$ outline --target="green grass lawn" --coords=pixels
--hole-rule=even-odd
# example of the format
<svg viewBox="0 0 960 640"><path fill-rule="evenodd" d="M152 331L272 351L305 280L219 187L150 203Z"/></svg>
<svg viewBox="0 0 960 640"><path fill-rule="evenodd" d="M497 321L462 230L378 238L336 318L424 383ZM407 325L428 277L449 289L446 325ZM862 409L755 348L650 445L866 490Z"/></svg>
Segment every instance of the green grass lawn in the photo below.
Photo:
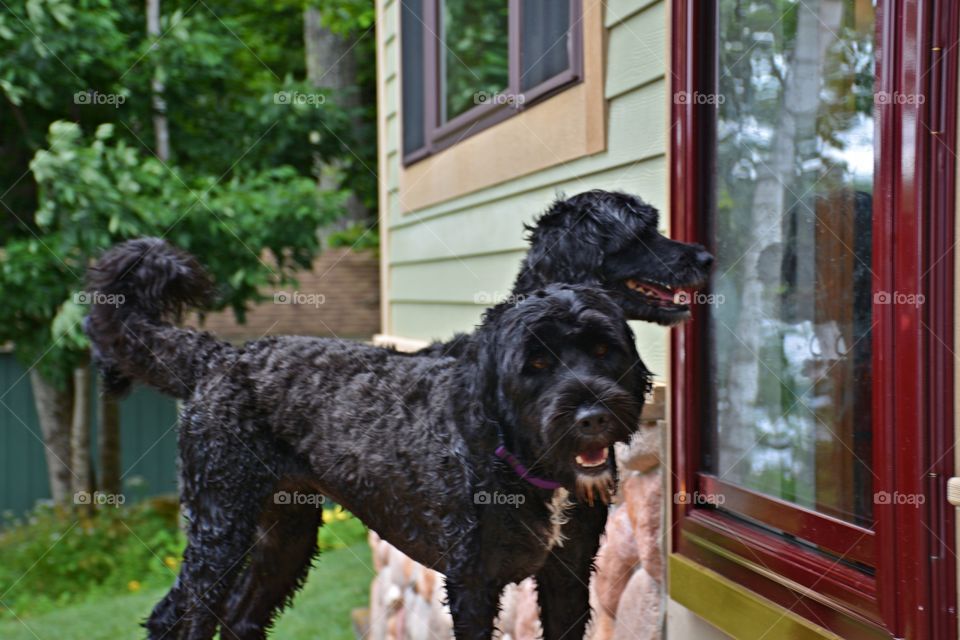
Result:
<svg viewBox="0 0 960 640"><path fill-rule="evenodd" d="M271 637L280 640L349 640L354 638L349 612L354 608L366 606L369 598L369 586L373 576L369 548L365 542L357 542L347 547L324 552L311 573L308 582L295 601L294 606L281 617ZM7 640L138 640L146 637L139 624L165 592L161 590L112 597L65 607L50 613L13 620L0 621L0 638Z"/></svg>

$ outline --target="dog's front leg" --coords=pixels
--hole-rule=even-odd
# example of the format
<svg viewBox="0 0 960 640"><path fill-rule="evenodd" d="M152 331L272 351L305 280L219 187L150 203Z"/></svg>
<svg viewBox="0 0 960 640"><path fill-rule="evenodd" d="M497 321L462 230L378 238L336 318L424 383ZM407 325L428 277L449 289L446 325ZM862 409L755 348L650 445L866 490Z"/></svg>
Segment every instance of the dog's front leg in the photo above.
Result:
<svg viewBox="0 0 960 640"><path fill-rule="evenodd" d="M599 548L600 538L605 526L608 510L607 506L602 504L592 506L578 501L569 513L569 519L561 531L565 541L563 545L552 549L544 565L536 575L538 598L540 606L544 640L579 640L583 638L586 626L590 619L589 584L594 559Z"/></svg>
<svg viewBox="0 0 960 640"><path fill-rule="evenodd" d="M490 640L494 627L494 620L498 612L499 600L503 585L487 578L471 578L463 579L449 575L446 582L447 597L453 620L455 640Z"/></svg>

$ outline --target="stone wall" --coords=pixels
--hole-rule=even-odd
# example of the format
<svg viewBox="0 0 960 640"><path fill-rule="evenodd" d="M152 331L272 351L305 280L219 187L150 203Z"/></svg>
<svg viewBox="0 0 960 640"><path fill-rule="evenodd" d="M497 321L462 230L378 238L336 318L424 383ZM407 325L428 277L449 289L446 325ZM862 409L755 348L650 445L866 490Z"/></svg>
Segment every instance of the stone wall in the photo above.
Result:
<svg viewBox="0 0 960 640"><path fill-rule="evenodd" d="M663 633L665 604L663 551L661 542L664 512L661 437L664 429L665 388L659 385L644 410L643 424L629 445L618 445L617 460L620 469L621 485L613 505L597 560L597 570L591 582L591 603L595 616L586 636L590 640L659 640ZM369 612L356 617L364 620L368 640L449 640L452 636L452 622L444 601L443 576L414 562L371 531L369 538L376 574L371 587ZM531 578L517 585L510 585L503 594L498 625L503 640L533 640L540 637L539 613L536 600L536 585Z"/></svg>

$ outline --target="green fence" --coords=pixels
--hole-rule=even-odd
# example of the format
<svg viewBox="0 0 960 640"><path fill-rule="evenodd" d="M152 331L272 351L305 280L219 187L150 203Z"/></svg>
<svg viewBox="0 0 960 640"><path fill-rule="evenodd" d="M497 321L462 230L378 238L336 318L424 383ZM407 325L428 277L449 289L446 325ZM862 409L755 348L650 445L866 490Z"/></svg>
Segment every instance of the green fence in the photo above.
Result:
<svg viewBox="0 0 960 640"><path fill-rule="evenodd" d="M32 507L37 500L49 498L43 442L34 404L29 377L24 367L10 353L0 353L0 511L8 510L18 514ZM132 498L176 491L176 406L174 401L150 389L138 388L121 402L120 411L124 491Z"/></svg>

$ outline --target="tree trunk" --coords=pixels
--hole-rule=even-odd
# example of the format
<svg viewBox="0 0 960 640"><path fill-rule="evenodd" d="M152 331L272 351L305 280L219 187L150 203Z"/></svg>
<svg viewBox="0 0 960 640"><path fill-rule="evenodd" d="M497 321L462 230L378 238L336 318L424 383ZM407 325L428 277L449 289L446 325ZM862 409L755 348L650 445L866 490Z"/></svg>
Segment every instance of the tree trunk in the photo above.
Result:
<svg viewBox="0 0 960 640"><path fill-rule="evenodd" d="M99 451L101 475L100 486L105 493L116 495L120 494L122 490L121 481L121 460L119 407L116 399L108 395L101 393L98 398L99 433Z"/></svg>
<svg viewBox="0 0 960 640"><path fill-rule="evenodd" d="M159 76L159 70L156 70L151 82L152 96L153 120L155 136L155 154L162 162L168 162L170 153L169 144L169 133L167 115L167 106L163 96L165 88ZM160 36L160 0L146 0L147 32L152 41L158 40Z"/></svg>
<svg viewBox="0 0 960 640"><path fill-rule="evenodd" d="M91 391L90 387L91 379L89 368L85 365L76 367L73 372L73 383L74 387L71 432L71 466L73 470L73 493L81 492L92 493L94 486L93 480L90 448L91 440L90 395Z"/></svg>
<svg viewBox="0 0 960 640"><path fill-rule="evenodd" d="M353 43L321 26L319 11L313 7L307 7L304 11L304 28L305 58L308 82L315 87L326 87L332 90L339 104L345 108L351 108L357 106L359 99L356 89L356 63L353 53ZM334 224L341 229L356 223L365 223L369 213L356 196L351 194L345 204L346 214ZM334 171L320 171L318 185L320 189L336 189L341 186L335 182L339 167L333 166Z"/></svg>
<svg viewBox="0 0 960 640"><path fill-rule="evenodd" d="M70 388L60 390L53 386L35 368L30 371L31 385L36 409L44 442L48 477L52 499L59 504L69 502L72 496L71 491L73 473L70 466L71 456L71 426L70 415L72 404L72 393Z"/></svg>
<svg viewBox="0 0 960 640"><path fill-rule="evenodd" d="M304 22L305 58L308 82L315 87L325 86L338 91L352 87L356 81L356 63L352 54L351 43L340 36L331 32L321 25L319 10L314 7L305 8ZM343 106L354 106L357 102L358 96L353 93L341 98Z"/></svg>
<svg viewBox="0 0 960 640"><path fill-rule="evenodd" d="M827 47L839 27L838 2L822 2L819 16L804 8L798 10L796 43L792 62L786 76L782 96L782 108L773 132L774 139L767 159L756 167L758 174L751 208L753 233L747 250L741 259L747 267L742 285L739 316L735 327L719 331L719 337L738 342L732 352L727 381L727 401L719 423L727 430L722 442L720 474L732 473L734 478L743 477L749 467L749 453L756 445L760 434L744 416L752 416L751 409L758 405L760 376L770 374L758 361L765 332L760 329L771 324L767 317L779 318L779 310L771 310L765 300L768 286L763 279L771 277L759 263L762 254L765 264L780 266L783 255L783 230L781 225L786 212L786 185L792 185L799 145L812 141L816 134L816 116L819 103L819 84L822 77ZM799 260L814 260L814 254L797 250ZM809 472L810 460L796 460L797 466ZM791 396L786 399L788 407L796 399ZM803 247L810 247L809 241L799 241ZM804 228L803 233L808 236L812 231ZM771 398L768 404L777 405Z"/></svg>

